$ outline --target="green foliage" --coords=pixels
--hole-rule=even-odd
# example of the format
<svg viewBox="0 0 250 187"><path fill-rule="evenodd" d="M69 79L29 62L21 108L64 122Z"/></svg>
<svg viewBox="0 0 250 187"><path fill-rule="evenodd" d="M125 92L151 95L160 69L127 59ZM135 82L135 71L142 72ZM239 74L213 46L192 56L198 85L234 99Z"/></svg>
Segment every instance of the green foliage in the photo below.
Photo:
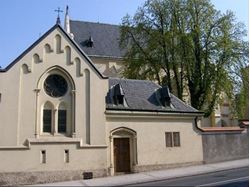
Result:
<svg viewBox="0 0 250 187"><path fill-rule="evenodd" d="M236 96L235 105L237 117L240 119L244 119L248 118L249 114L248 115L249 111L249 67L248 67L241 69L241 74L242 82L241 87L239 92Z"/></svg>
<svg viewBox="0 0 250 187"><path fill-rule="evenodd" d="M219 96L222 92L227 93L229 97L232 97L233 91L237 91L233 85L239 85L239 81L234 81L239 79L239 70L243 67L245 67L248 60L248 42L244 42L243 38L246 33L244 25L237 23L234 14L229 11L223 14L216 10L209 0L148 0L142 7L138 8L136 14L132 17L128 15L123 18L121 30L121 37L120 46L127 49L124 77L130 78L157 80L159 84L166 84L172 92L182 99L185 86L189 90L192 106L200 110L204 110L206 116L210 115L218 101Z"/></svg>

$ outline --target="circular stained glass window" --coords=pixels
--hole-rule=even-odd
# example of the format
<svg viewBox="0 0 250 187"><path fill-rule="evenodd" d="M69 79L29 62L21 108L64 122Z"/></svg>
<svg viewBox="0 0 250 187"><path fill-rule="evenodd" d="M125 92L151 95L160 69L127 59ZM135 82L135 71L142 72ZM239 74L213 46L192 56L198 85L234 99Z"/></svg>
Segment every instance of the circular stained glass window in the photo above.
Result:
<svg viewBox="0 0 250 187"><path fill-rule="evenodd" d="M55 74L51 75L49 75L46 79L44 83L44 89L47 94L52 97L60 97L66 94L68 87L67 82L62 76Z"/></svg>

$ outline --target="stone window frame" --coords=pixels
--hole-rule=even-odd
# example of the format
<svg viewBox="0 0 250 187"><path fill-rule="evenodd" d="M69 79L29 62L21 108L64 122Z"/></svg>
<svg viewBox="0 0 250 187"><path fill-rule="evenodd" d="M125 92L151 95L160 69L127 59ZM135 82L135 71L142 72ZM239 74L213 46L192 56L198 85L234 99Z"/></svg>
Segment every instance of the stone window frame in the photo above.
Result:
<svg viewBox="0 0 250 187"><path fill-rule="evenodd" d="M42 122L41 135L66 135L67 133L67 114L69 111L67 105L65 101L61 101L57 107L54 106L53 102L47 100L43 106L42 111ZM49 131L44 131L44 111L46 110L50 110L51 112L50 120L51 120L50 126L51 130L48 132ZM66 116L64 117L66 118L65 131L60 131L59 123L60 119L59 120L60 111L65 111ZM48 105L49 103L50 107L49 107L45 105Z"/></svg>
<svg viewBox="0 0 250 187"><path fill-rule="evenodd" d="M180 132L178 132L174 131L176 132L171 132L167 131L169 132L165 132L165 141L166 147L179 147L181 146L180 139Z"/></svg>
<svg viewBox="0 0 250 187"><path fill-rule="evenodd" d="M35 132L35 137L39 139L39 136L60 136L75 137L75 84L71 76L66 70L61 67L57 66L53 66L46 70L40 77L37 84L37 88L35 89L34 90L36 94L36 105L37 109L36 114L37 118ZM46 94L46 93L43 86L46 79L50 74L57 74L61 76L66 80L69 87L68 88L67 92L64 96L60 97L54 98ZM43 132L43 112L44 106L46 102L50 102L51 103L53 107L52 116L52 125L51 132ZM66 117L67 123L66 128L66 132L59 133L58 130L58 113L60 109L61 104L65 105L64 106L63 110L66 110Z"/></svg>

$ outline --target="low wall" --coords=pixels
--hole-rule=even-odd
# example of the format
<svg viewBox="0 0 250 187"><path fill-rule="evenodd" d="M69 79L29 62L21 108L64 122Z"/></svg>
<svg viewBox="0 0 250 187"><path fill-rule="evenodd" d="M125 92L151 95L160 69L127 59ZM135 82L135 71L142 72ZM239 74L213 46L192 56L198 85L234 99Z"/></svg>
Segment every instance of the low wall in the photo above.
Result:
<svg viewBox="0 0 250 187"><path fill-rule="evenodd" d="M40 171L32 172L12 172L0 173L0 186L6 186L25 185L39 184L46 183L51 183L64 181L77 180L82 180L83 178L83 174L84 170L69 170L67 171L46 171L38 172ZM103 177L108 175L108 173L107 169L100 169L98 170L88 170L88 172L93 172L93 176L94 178L99 177Z"/></svg>
<svg viewBox="0 0 250 187"><path fill-rule="evenodd" d="M205 163L218 162L222 161L240 159L249 157L249 134L245 132L232 133L220 132L218 133L204 133L202 134L203 154L204 161Z"/></svg>

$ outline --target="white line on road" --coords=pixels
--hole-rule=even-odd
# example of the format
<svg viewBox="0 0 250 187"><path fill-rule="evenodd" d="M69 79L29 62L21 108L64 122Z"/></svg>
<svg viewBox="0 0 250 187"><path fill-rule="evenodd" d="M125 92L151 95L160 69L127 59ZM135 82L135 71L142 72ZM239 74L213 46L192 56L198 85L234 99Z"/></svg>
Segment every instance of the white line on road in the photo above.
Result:
<svg viewBox="0 0 250 187"><path fill-rule="evenodd" d="M196 187L211 186L215 185L226 184L231 182L235 182L239 181L243 179L247 179L250 177L247 176L245 177L243 177L229 180L221 181L212 183L204 184L196 186Z"/></svg>

